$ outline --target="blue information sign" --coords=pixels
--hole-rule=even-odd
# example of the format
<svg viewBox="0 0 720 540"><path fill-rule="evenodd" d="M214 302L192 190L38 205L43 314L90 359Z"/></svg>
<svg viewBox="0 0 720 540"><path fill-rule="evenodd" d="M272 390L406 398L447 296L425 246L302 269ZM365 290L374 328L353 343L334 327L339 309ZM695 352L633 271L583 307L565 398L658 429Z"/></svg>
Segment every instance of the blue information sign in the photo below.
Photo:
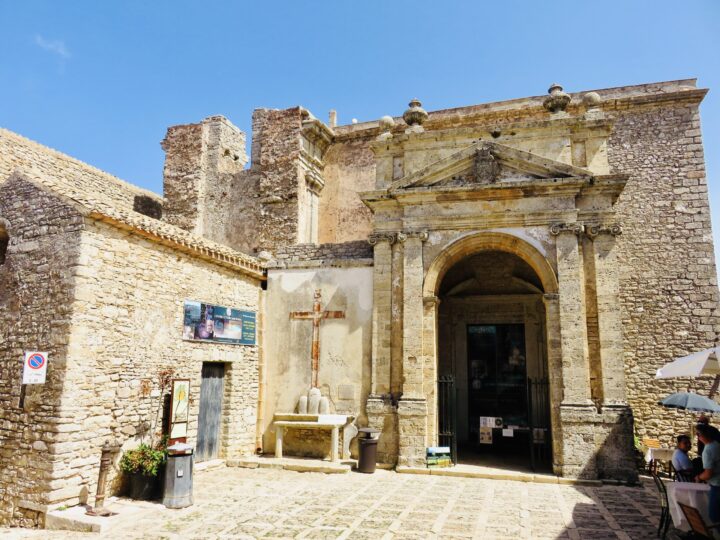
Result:
<svg viewBox="0 0 720 540"><path fill-rule="evenodd" d="M194 301L184 301L184 318L183 339L189 340L208 341L235 344L256 345L256 313L247 311Z"/></svg>

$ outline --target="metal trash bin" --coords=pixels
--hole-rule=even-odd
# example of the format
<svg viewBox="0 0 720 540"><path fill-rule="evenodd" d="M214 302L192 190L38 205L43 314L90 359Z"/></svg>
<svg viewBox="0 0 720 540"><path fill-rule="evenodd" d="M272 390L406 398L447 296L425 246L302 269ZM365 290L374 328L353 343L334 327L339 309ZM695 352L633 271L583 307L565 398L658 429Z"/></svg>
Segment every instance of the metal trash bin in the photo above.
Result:
<svg viewBox="0 0 720 540"><path fill-rule="evenodd" d="M381 431L377 429L367 428L359 428L358 432L362 435L359 441L359 457L357 471L364 473L374 473L376 469L377 455L377 448L379 437Z"/></svg>
<svg viewBox="0 0 720 540"><path fill-rule="evenodd" d="M167 463L165 469L164 487L163 504L168 508L183 508L193 504L192 489L193 465L193 446L183 443L177 443L168 447Z"/></svg>

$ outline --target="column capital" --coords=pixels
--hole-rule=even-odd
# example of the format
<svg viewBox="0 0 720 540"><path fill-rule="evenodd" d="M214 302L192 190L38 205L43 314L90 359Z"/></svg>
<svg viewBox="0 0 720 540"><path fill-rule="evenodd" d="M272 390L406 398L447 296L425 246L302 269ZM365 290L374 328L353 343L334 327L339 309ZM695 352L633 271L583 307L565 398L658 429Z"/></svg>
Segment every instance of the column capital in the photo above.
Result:
<svg viewBox="0 0 720 540"><path fill-rule="evenodd" d="M554 302L558 302L559 300L559 294L557 293L546 293L542 295L543 302L547 305L549 303Z"/></svg>
<svg viewBox="0 0 720 540"><path fill-rule="evenodd" d="M416 238L423 242L427 241L429 236L427 231L405 231L398 233L398 241L403 242L408 239Z"/></svg>
<svg viewBox="0 0 720 540"><path fill-rule="evenodd" d="M439 297L435 296L424 296L423 299L423 303L426 305L434 305L436 306L440 304L441 300Z"/></svg>
<svg viewBox="0 0 720 540"><path fill-rule="evenodd" d="M576 222L572 223L554 223L549 227L551 235L556 236L560 235L562 233L570 233L574 234L578 236L582 234L584 230L584 226L582 222Z"/></svg>
<svg viewBox="0 0 720 540"><path fill-rule="evenodd" d="M601 234L608 234L614 236L618 236L622 234L622 228L621 224L617 223L609 224L593 223L585 226L585 231L588 238L593 239Z"/></svg>
<svg viewBox="0 0 720 540"><path fill-rule="evenodd" d="M391 232L378 232L368 235L368 242L372 247L382 242L387 242L392 245L394 243L398 240L398 234Z"/></svg>

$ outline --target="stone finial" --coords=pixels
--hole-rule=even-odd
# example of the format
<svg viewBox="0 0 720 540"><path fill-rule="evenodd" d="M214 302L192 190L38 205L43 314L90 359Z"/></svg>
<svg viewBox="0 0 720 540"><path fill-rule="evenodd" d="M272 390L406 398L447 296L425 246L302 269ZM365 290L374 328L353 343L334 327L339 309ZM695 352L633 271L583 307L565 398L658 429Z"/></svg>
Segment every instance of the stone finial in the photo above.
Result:
<svg viewBox="0 0 720 540"><path fill-rule="evenodd" d="M391 130L394 125L394 119L388 115L384 115L379 120L379 126L382 132L387 132Z"/></svg>
<svg viewBox="0 0 720 540"><path fill-rule="evenodd" d="M394 120L390 115L385 115L380 118L378 124L379 124L380 132L378 139L388 139L393 137L391 132L394 125Z"/></svg>
<svg viewBox="0 0 720 540"><path fill-rule="evenodd" d="M549 95L543 102L543 106L552 113L560 112L564 112L571 99L570 95L564 92L562 86L556 83L553 83L548 90Z"/></svg>
<svg viewBox="0 0 720 540"><path fill-rule="evenodd" d="M599 106L602 100L600 96L597 92L589 92L584 95L582 101L586 108L589 109L595 108Z"/></svg>
<svg viewBox="0 0 720 540"><path fill-rule="evenodd" d="M422 104L416 97L409 102L409 108L404 112L403 117L408 126L422 126L428 117L428 113L422 108Z"/></svg>

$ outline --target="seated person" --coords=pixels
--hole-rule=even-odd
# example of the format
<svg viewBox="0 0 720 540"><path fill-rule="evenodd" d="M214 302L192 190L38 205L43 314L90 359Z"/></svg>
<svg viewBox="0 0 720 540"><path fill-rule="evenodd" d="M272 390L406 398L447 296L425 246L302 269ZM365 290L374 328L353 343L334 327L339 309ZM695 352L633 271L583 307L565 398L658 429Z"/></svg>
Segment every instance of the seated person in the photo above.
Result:
<svg viewBox="0 0 720 540"><path fill-rule="evenodd" d="M677 475L679 481L691 481L694 475L695 477L693 464L688 455L688 453L691 447L691 438L687 435L681 435L677 437L677 446L672 456L672 465Z"/></svg>

